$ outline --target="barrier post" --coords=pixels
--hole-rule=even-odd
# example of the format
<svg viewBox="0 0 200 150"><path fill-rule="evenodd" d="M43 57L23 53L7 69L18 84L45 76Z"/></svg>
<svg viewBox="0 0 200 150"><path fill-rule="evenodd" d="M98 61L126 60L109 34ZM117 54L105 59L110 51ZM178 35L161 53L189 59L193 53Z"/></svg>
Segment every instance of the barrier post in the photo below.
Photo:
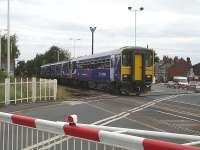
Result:
<svg viewBox="0 0 200 150"><path fill-rule="evenodd" d="M56 100L57 94L57 80L55 78L53 84L54 82L54 90L53 88L54 92L54 100Z"/></svg>
<svg viewBox="0 0 200 150"><path fill-rule="evenodd" d="M42 81L40 77L39 83L39 87L40 89L39 88L40 93L39 92L40 96L39 94L40 98L40 102L41 100L42 95L41 94L42 94L41 91L42 93L41 88Z"/></svg>
<svg viewBox="0 0 200 150"><path fill-rule="evenodd" d="M50 94L51 90L51 80L49 78L47 85L48 83L48 100L52 99L51 98L51 92Z"/></svg>
<svg viewBox="0 0 200 150"><path fill-rule="evenodd" d="M32 102L36 102L36 78L34 76L32 79Z"/></svg>
<svg viewBox="0 0 200 150"><path fill-rule="evenodd" d="M44 98L46 101L47 95L47 86L46 79L44 79L44 93L45 91L44 95L45 94Z"/></svg>
<svg viewBox="0 0 200 150"><path fill-rule="evenodd" d="M10 103L10 78L6 78L5 81L5 105L9 105Z"/></svg>
<svg viewBox="0 0 200 150"><path fill-rule="evenodd" d="M29 96L29 92L28 94L29 90L29 79L27 77L26 85L27 83L26 87L27 85L27 92L26 90L27 94L27 102L28 104Z"/></svg>
<svg viewBox="0 0 200 150"><path fill-rule="evenodd" d="M21 97L21 102L22 104L23 92L23 79L21 77L21 82L20 83L21 91L20 89L21 93L20 95Z"/></svg>
<svg viewBox="0 0 200 150"><path fill-rule="evenodd" d="M14 85L15 93L14 91L15 95L15 100L14 98L15 102L16 105L17 101L17 81L15 77L15 81Z"/></svg>

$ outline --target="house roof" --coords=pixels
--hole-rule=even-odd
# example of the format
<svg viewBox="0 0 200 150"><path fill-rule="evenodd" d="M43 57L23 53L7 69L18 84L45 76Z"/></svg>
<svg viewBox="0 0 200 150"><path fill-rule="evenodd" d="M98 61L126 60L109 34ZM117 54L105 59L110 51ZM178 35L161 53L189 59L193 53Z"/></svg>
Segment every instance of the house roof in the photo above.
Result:
<svg viewBox="0 0 200 150"><path fill-rule="evenodd" d="M195 65L193 67L194 74L200 76L200 63L199 63Z"/></svg>

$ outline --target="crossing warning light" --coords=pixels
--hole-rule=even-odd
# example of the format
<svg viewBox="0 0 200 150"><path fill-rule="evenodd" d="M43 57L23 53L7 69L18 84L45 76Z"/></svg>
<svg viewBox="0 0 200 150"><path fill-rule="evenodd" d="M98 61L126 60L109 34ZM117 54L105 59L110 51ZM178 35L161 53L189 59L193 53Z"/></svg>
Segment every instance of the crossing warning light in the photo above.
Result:
<svg viewBox="0 0 200 150"><path fill-rule="evenodd" d="M70 126L76 126L76 124L78 120L78 119L77 115L73 114L74 115L71 115L66 118L66 122L68 122Z"/></svg>

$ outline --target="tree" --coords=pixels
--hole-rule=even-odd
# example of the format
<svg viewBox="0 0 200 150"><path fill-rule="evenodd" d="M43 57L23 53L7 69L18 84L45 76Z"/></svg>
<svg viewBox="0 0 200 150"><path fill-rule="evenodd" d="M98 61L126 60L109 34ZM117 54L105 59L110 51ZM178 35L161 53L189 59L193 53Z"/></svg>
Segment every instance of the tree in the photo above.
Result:
<svg viewBox="0 0 200 150"><path fill-rule="evenodd" d="M154 51L153 50L154 54L154 62L157 63L161 60L160 59L156 52Z"/></svg>
<svg viewBox="0 0 200 150"><path fill-rule="evenodd" d="M56 46L52 46L44 55L44 59L46 62L47 63L54 63L58 61L58 54L59 56L59 61L68 60L70 58L70 54L68 50L65 50Z"/></svg>
<svg viewBox="0 0 200 150"><path fill-rule="evenodd" d="M25 61L19 61L17 64L17 68L15 70L15 74L19 76L24 76L25 74L26 69L26 65Z"/></svg>
<svg viewBox="0 0 200 150"><path fill-rule="evenodd" d="M14 33L14 35L10 36L11 50L11 59L14 59L19 57L20 53L19 49L18 48L17 41L17 37ZM1 39L2 41L2 58L7 58L7 36L5 35L3 35Z"/></svg>
<svg viewBox="0 0 200 150"><path fill-rule="evenodd" d="M59 61L69 60L70 58L70 54L68 50L63 49L56 46L53 46L43 54L37 54L35 58L31 60L28 60L24 66L23 62L20 62L19 66L17 66L16 73L18 76L20 73L20 71L23 71L23 74L26 74L28 76L39 76L40 74L40 66L44 65L45 64L58 62L58 54L59 56ZM24 69L25 67L25 71Z"/></svg>
<svg viewBox="0 0 200 150"><path fill-rule="evenodd" d="M0 69L0 82L4 81L4 80L7 76L7 74L5 70L4 69Z"/></svg>

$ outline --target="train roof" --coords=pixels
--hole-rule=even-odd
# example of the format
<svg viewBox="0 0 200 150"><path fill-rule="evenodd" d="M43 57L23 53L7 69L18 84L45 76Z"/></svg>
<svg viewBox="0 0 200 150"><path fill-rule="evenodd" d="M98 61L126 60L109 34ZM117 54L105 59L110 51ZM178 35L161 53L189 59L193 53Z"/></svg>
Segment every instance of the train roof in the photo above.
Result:
<svg viewBox="0 0 200 150"><path fill-rule="evenodd" d="M82 56L80 57L71 59L67 61L64 61L53 63L43 65L40 67L44 67L48 66L62 64L70 61L74 62L72 61L79 61L91 59L95 58L108 57L108 56L120 54L124 49L146 49L147 51L147 48L141 47L125 46L127 47L124 47L117 49L105 52L97 53L93 55L86 56Z"/></svg>
<svg viewBox="0 0 200 150"><path fill-rule="evenodd" d="M104 52L99 53L87 56L82 56L71 60L74 61L78 61L90 59L103 57L107 57L108 56L120 54L121 50L120 52L120 49L116 49L118 50L115 50Z"/></svg>
<svg viewBox="0 0 200 150"><path fill-rule="evenodd" d="M141 47L125 46L127 47L122 47L122 48L109 51L99 53L92 55L87 56L83 56L76 58L72 59L72 61L78 61L90 59L94 58L107 57L108 56L120 54L124 49L134 49L132 48L137 49L146 49L147 51L147 48Z"/></svg>
<svg viewBox="0 0 200 150"><path fill-rule="evenodd" d="M66 61L62 61L54 63L50 63L40 66L43 67L54 65L62 64L70 61L70 60Z"/></svg>

